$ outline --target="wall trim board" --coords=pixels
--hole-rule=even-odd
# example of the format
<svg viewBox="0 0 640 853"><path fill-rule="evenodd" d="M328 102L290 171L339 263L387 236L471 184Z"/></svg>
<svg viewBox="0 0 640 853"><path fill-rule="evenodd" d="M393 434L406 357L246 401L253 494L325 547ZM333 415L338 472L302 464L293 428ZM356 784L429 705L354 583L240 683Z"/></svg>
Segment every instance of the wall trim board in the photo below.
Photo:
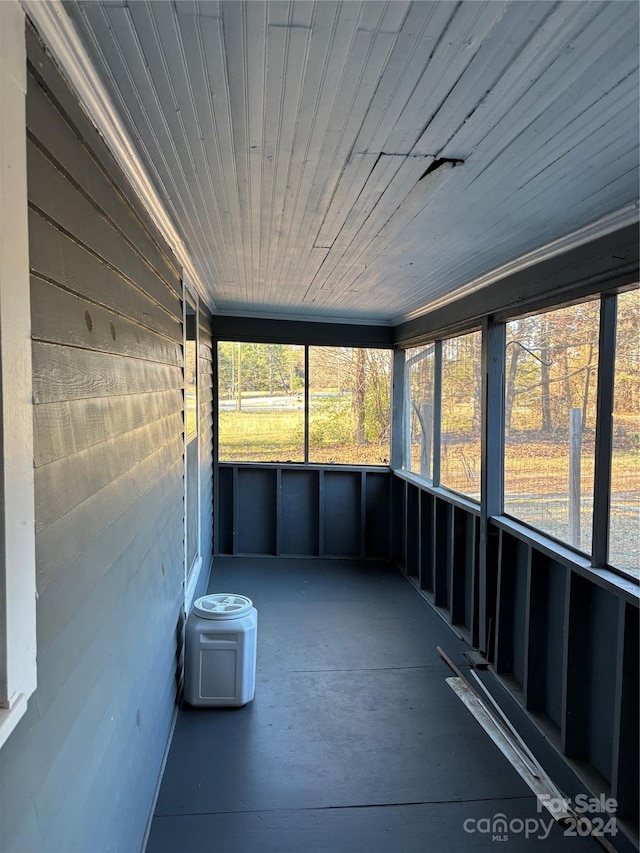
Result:
<svg viewBox="0 0 640 853"><path fill-rule="evenodd" d="M398 478L414 485L418 487L422 490L466 511L470 514L479 516L481 511L480 504L473 501L455 492L449 490L443 487L436 487L426 482L413 473L398 469L394 469L392 473Z"/></svg>
<svg viewBox="0 0 640 853"><path fill-rule="evenodd" d="M212 323L214 340L267 343L299 344L337 346L355 346L381 348L393 348L393 329L389 326L385 326L324 322L311 322L300 320L266 320L262 318L225 315L215 314Z"/></svg>
<svg viewBox="0 0 640 853"><path fill-rule="evenodd" d="M633 205L634 223L548 258L504 277L476 291L413 319L396 325L394 329L394 345L405 347L479 327L483 318L492 314L495 320L502 321L547 308L581 300L607 290L621 289L638 281L640 274L640 243L637 224L637 206Z"/></svg>
<svg viewBox="0 0 640 853"><path fill-rule="evenodd" d="M489 523L499 529L507 532L587 579L623 599L629 604L640 608L640 587L635 580L612 569L594 568L588 558L565 544L554 540L544 534L508 516L490 516ZM442 487L435 487L416 476L403 470L393 470L392 474L399 479L418 487L424 492L465 511L471 515L480 516L480 505Z"/></svg>
<svg viewBox="0 0 640 853"><path fill-rule="evenodd" d="M527 253L465 284L429 305L427 311L421 309L406 316L395 318L395 324L407 323L429 314L453 302L468 296L523 271L626 227L638 225L639 202L635 201L579 229Z"/></svg>
<svg viewBox="0 0 640 853"><path fill-rule="evenodd" d="M179 702L174 707L169 734L162 757L151 803L142 840L141 851L145 850L147 845L155 813L156 806L160 792L162 783L178 719L180 708Z"/></svg>
<svg viewBox="0 0 640 853"><path fill-rule="evenodd" d="M20 0L22 6L71 86L92 123L105 141L117 162L144 205L150 217L172 250L183 269L185 278L214 311L215 307L192 261L179 232L154 186L132 140L126 130L104 85L98 75L72 21L60 0L51 0L45 3L38 0Z"/></svg>
<svg viewBox="0 0 640 853"><path fill-rule="evenodd" d="M571 549L568 545L558 542L535 530L506 516L495 516L490 519L491 524L511 534L532 546L550 558L555 560L596 585L603 588L637 608L640 608L640 588L637 582L627 575L619 574L612 569L594 568L587 557Z"/></svg>
<svg viewBox="0 0 640 853"><path fill-rule="evenodd" d="M0 3L0 115L0 181L2 188L0 195L0 385L0 536L2 540L0 559L0 606L2 610L0 645L0 746L4 743L26 711L29 698L37 687L36 645L36 585L33 416L31 330L27 194L26 111L27 70L24 13L15 3Z"/></svg>
<svg viewBox="0 0 640 853"><path fill-rule="evenodd" d="M346 465L315 463L264 462L219 460L217 464L220 468L239 469L279 469L285 471L311 471L342 472L375 473L390 474L391 470L388 466L382 465L377 466L367 465Z"/></svg>

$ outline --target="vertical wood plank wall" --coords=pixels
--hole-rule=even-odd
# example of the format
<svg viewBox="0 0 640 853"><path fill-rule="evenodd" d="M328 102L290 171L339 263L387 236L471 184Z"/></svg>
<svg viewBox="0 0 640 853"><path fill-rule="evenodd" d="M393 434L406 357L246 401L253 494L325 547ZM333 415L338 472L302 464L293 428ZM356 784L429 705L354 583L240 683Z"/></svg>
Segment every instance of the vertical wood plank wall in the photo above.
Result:
<svg viewBox="0 0 640 853"><path fill-rule="evenodd" d="M110 155L32 33L28 34L29 77L27 98L29 211L34 389L38 685L26 715L1 752L0 805L3 847L14 850L139 850L174 712L177 655L183 603L183 377L181 272ZM203 313L200 332L201 396L202 550L206 568L211 551L211 462L210 317Z"/></svg>

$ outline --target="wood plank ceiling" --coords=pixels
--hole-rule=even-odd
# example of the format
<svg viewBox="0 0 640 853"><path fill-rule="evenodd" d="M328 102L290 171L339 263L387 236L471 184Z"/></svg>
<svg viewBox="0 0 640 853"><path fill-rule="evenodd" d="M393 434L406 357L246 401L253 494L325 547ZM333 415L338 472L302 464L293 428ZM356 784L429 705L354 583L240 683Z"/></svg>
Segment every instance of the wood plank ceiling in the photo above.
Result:
<svg viewBox="0 0 640 853"><path fill-rule="evenodd" d="M77 0L64 3L190 252L213 308L218 312L395 323L451 297L469 281L513 259L635 201L638 196L638 4L634 2L329 2L260 2Z"/></svg>

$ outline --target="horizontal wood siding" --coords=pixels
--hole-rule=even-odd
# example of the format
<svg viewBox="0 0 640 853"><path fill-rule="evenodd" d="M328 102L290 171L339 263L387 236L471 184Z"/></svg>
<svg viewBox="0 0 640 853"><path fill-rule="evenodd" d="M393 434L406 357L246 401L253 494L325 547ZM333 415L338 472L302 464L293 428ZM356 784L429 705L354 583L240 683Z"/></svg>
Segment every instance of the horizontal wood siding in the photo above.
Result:
<svg viewBox="0 0 640 853"><path fill-rule="evenodd" d="M38 688L24 719L3 750L0 797L4 849L140 850L174 710L179 633L183 618L183 367L181 281L177 262L152 225L103 144L34 37L28 33L29 78L27 100L29 208L34 393L38 664ZM201 404L202 544L211 553L211 460L210 319L203 311L201 332Z"/></svg>

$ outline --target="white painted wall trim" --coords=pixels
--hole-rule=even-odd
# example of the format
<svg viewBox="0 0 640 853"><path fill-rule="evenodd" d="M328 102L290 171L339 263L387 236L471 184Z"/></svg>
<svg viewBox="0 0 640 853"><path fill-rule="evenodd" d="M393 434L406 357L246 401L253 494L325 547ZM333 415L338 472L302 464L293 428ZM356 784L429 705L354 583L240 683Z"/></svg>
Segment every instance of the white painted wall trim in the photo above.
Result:
<svg viewBox="0 0 640 853"><path fill-rule="evenodd" d="M131 184L141 199L153 221L173 251L192 285L213 311L215 307L205 289L177 228L156 190L140 157L104 85L99 77L74 25L60 0L21 0L22 5L71 86L88 116L105 141Z"/></svg>
<svg viewBox="0 0 640 853"><path fill-rule="evenodd" d="M636 200L620 209L599 219L594 222L523 255L483 275L470 281L442 297L431 302L427 306L404 316L394 318L392 325L411 320L432 312L507 277L597 239L629 225L638 225L640 201Z"/></svg>
<svg viewBox="0 0 640 853"><path fill-rule="evenodd" d="M0 746L5 742L26 710L28 700L36 688L36 590L34 506L32 384L26 148L26 53L24 12L16 0L0 3L0 386L0 606Z"/></svg>
<svg viewBox="0 0 640 853"><path fill-rule="evenodd" d="M188 493L189 489L187 481L188 477L186 423L186 396L184 401L185 409L185 417L183 438L184 442L183 458L184 462L183 491L184 519L184 613L188 617L193 603L195 592L203 566L201 540L201 499L200 454L201 421L200 404L200 356L199 352L200 342L199 316L200 306L198 295L187 283L187 277L183 281L182 301L183 315L183 353L186 362L187 298L195 305L196 396L196 413L197 433L195 438L197 451L197 496L195 509L197 521L196 532L197 540L196 559L191 567L188 563L188 518L193 509L189 504ZM186 378L183 383L183 394L186 394Z"/></svg>

